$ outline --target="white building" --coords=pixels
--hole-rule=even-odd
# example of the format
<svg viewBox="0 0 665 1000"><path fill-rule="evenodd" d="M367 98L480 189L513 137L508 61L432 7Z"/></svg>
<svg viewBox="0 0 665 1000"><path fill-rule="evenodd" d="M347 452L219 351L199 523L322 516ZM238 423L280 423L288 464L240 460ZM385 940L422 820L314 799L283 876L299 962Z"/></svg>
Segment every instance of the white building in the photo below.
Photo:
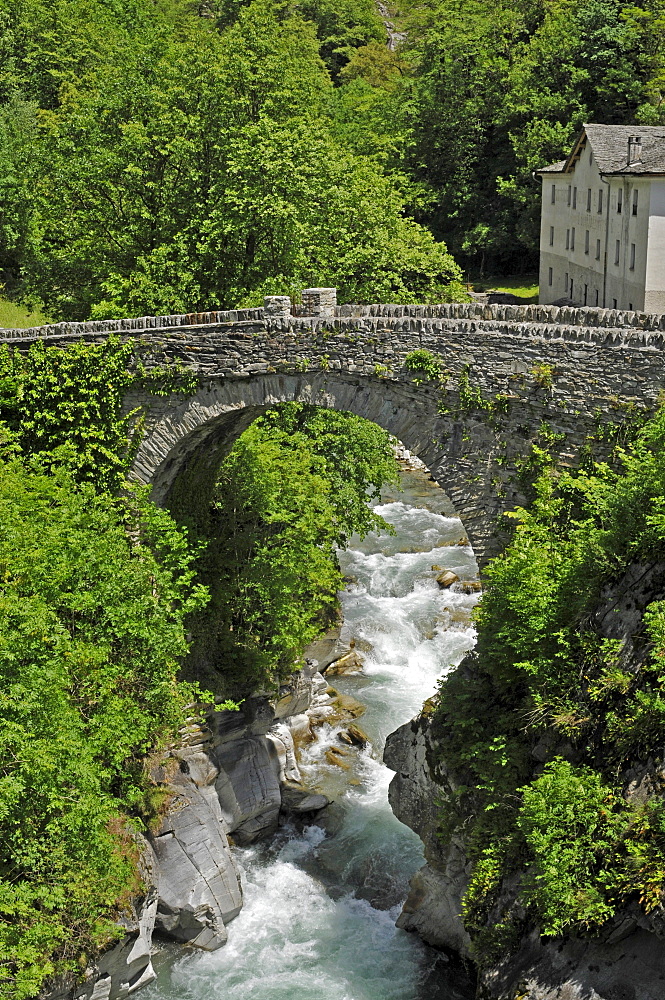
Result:
<svg viewBox="0 0 665 1000"><path fill-rule="evenodd" d="M568 158L535 172L542 179L542 205L540 247L540 302L545 304L565 300L581 305L665 313L665 127L622 126L587 124Z"/></svg>

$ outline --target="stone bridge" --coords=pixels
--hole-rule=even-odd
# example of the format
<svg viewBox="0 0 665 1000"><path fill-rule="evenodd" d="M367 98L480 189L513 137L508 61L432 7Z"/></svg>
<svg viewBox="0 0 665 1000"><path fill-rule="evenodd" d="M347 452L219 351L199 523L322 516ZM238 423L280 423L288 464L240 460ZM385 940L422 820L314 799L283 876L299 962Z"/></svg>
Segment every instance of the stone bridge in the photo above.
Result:
<svg viewBox="0 0 665 1000"><path fill-rule="evenodd" d="M96 342L113 334L134 340L146 364L180 363L198 374L200 388L188 397L132 394L126 406L144 406L147 417L144 435L133 464L133 476L153 487L153 498L180 516L208 500L219 463L240 433L265 409L291 399L352 412L380 424L423 460L450 497L466 527L481 564L501 545L500 513L523 503L536 448L549 448L563 461L575 465L585 450L603 456L623 427L655 405L664 383L665 316L571 307L487 305L460 303L432 306L335 306L334 290L312 289L303 294L303 306L295 307L284 297L269 297L262 308L209 313L55 325L27 331L0 331L0 340L24 351L37 337L59 347L80 339ZM440 381L414 368L408 356L423 348L438 356L446 372Z"/></svg>

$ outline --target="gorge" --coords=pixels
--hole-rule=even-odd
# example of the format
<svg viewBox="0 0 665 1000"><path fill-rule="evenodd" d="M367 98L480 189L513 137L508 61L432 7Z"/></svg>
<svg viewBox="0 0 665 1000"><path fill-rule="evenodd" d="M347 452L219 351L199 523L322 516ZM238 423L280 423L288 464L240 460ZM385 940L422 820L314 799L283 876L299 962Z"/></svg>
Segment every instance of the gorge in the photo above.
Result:
<svg viewBox="0 0 665 1000"><path fill-rule="evenodd" d="M371 742L366 749L347 748L338 738L346 723L322 720L315 741L301 748L300 766L305 783L334 801L324 813L284 825L273 840L235 851L245 886L244 908L228 929L229 939L225 947L210 954L175 955L158 967L158 982L143 993L147 1000L211 996L242 999L299 995L304 1000L343 998L362 1000L415 997L461 1000L473 994L463 970L393 926L413 872L421 863L420 844L390 813L386 795L390 774L379 760L387 733L418 709L424 697L432 693L441 670L458 660L473 641L467 615L477 597L439 590L431 566L434 561L472 579L476 569L469 547L458 546L465 533L439 489L421 472L402 474L403 491L385 490L381 512L396 529L396 536L369 536L361 543L357 538L341 556L344 573L354 580L343 595L342 646L354 638L364 661L363 673L330 677L330 684L368 705L360 721ZM297 733L297 720L285 719Z"/></svg>
<svg viewBox="0 0 665 1000"><path fill-rule="evenodd" d="M480 644L442 684L438 695L413 723L405 721L432 691L437 670L469 648L468 642L442 656L426 685L402 699L409 709L372 733L378 750L387 735L386 761L396 772L389 796L398 816L422 836L428 866L415 876L398 926L472 960L480 973L479 990L489 997L614 997L642 969L634 1000L651 1000L659 978L659 765L652 749L660 731L657 667L661 646L660 526L662 411L656 407L661 370L659 319L604 311L474 306L332 308L329 316L274 316L288 304L269 300L255 315L150 318L11 333L13 376L25 379L21 406L42 406L37 365L118 354L126 393L113 399L127 415L143 411L131 471L177 519L210 506L216 471L243 430L273 406L308 404L349 411L397 432L432 464L434 478L445 484L448 471L464 531L492 584L479 610ZM312 876L313 866L335 854L335 822L345 844L346 819L329 799L363 802L363 779L385 789L386 776L354 742L350 720L360 712L351 677L328 684L311 665L282 682L277 698L263 692L245 700L240 712L190 705L190 718L163 758L148 759L155 794L139 809L149 828L141 843L144 898L136 896L122 923L126 940L94 959L79 987L68 980L49 995L106 999L131 993L151 980L152 929L221 957L195 960L216 971L235 921L246 919L256 939L258 890L274 900L269 883L300 853L308 898L338 926L351 890L364 905L350 907L353 920L370 910L386 915L399 901L388 865L366 858L370 885L360 868ZM430 982L420 977L429 960L414 938L398 937L395 944L410 972L397 991L468 988L440 973ZM243 919L236 858L225 843L227 834L252 856L248 896L255 900ZM362 758L348 795L318 779L350 755ZM442 600L436 577L445 568L424 544L425 590ZM307 743L312 717L324 722L322 736L295 760L295 744ZM289 954L290 944L269 923L267 951ZM504 554L490 560L503 544L502 511L518 523ZM256 959L245 953L239 990L251 989ZM376 820L399 860L412 858L413 838L396 845ZM438 632L424 617L425 643L417 650L424 663ZM16 426L25 441L35 426L29 410ZM394 876L403 896L417 863ZM581 833L585 824L597 831L602 852ZM272 852L254 843L275 833L280 838ZM419 511L417 534L428 538L427 518ZM322 953L312 946L317 963L338 975ZM325 720L339 722L347 736L325 729ZM563 852L556 866L545 867L549 851ZM392 941L392 920L377 919ZM372 676L372 650L367 649L367 677ZM377 977L364 965L359 981ZM356 932L372 932L374 916ZM394 567L386 581L399 588Z"/></svg>

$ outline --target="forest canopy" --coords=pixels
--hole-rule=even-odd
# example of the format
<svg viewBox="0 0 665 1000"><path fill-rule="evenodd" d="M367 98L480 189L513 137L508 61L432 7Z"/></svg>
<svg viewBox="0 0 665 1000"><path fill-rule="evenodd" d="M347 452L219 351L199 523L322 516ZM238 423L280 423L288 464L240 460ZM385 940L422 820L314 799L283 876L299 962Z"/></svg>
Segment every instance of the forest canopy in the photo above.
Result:
<svg viewBox="0 0 665 1000"><path fill-rule="evenodd" d="M386 29L372 0L251 0L156 0L0 0L0 278L8 294L42 306L53 319L165 313L260 303L263 294L292 293L310 284L338 286L340 300L441 301L464 296L460 270L525 271L536 265L540 190L531 171L564 155L584 121L657 124L663 118L665 11L662 0L555 0L546 4L530 0L429 0L424 4L402 0L392 14L405 38L395 51L387 47Z"/></svg>
<svg viewBox="0 0 665 1000"><path fill-rule="evenodd" d="M318 20L303 20L313 12L266 0L197 14L191 5L174 0L92 3L82 0L1 0L4 55L0 72L0 177L4 207L0 221L0 255L7 285L35 298L56 318L105 317L222 308L261 301L264 294L290 292L312 284L337 285L341 299L414 301L458 295L460 271L442 244L406 213L410 186L398 169L388 169L380 154L353 147L339 127L333 83L335 68L351 45L376 38L382 25L368 5L342 23L327 10L316 10Z"/></svg>

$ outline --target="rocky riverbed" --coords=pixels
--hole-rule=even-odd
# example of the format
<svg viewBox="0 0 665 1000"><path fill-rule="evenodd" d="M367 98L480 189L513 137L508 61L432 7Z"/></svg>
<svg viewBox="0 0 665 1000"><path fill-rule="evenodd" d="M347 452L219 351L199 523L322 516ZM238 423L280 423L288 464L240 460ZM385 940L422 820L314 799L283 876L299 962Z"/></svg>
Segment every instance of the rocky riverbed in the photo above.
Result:
<svg viewBox="0 0 665 1000"><path fill-rule="evenodd" d="M445 497L422 470L406 470L403 477L404 493L386 494L381 510L397 533L357 540L340 557L349 585L342 597L344 618L340 633L330 635L309 651L310 661L274 698L255 697L244 704L241 712L216 712L203 723L194 715L183 732L183 744L154 766L154 779L164 792L164 804L150 836L142 843L145 891L127 922L125 940L104 955L76 997L115 1000L158 978L142 995L148 1000L217 995L238 1000L275 1000L296 995L302 1000L459 1000L474 994L463 968L395 925L413 875L424 863L419 839L393 816L386 796L391 773L380 760L387 735L417 712L424 698L433 693L440 672L458 660L474 643L468 615L477 597L456 583L443 590L436 580L443 566L464 581L477 571L460 522L452 516Z"/></svg>

